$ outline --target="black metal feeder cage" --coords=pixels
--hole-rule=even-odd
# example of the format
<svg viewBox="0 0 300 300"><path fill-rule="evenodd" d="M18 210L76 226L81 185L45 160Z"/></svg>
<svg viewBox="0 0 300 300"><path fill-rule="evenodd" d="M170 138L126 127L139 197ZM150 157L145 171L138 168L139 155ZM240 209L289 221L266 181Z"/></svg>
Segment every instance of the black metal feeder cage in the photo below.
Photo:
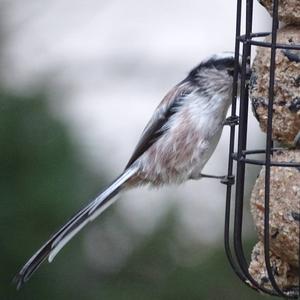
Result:
<svg viewBox="0 0 300 300"><path fill-rule="evenodd" d="M253 0L237 0L236 34L235 53L235 67L232 108L230 120L231 119L228 171L227 180L223 183L227 184L225 218L225 229L224 233L226 253L231 266L238 277L252 288L258 291L272 295L288 299L299 299L299 290L300 284L293 289L287 290L279 287L272 270L272 265L270 259L270 178L271 167L276 166L282 168L291 167L300 169L300 161L294 162L280 162L272 160L272 155L280 148L274 148L272 138L272 125L274 93L275 72L276 64L275 59L276 51L295 50L300 50L300 44L287 44L277 43L278 15L278 0L273 0L272 27L272 32L252 33L253 9ZM245 256L242 234L243 230L244 208L244 201L245 172L249 164L261 166L265 167L264 202L264 238L263 236L265 265L270 283L273 288L267 288L258 283L249 272L249 263ZM248 105L248 85L249 81L246 70L250 63L252 46L262 47L266 47L270 49L270 68L268 93L268 104L266 140L264 149L247 149ZM246 4L245 11L245 32L241 33L242 11ZM260 38L271 34L271 42L261 41ZM238 93L238 89L240 89L240 94L239 110L238 110L236 98ZM258 154L262 155L263 159L253 159L252 156ZM242 59L242 68L238 68L241 57ZM235 131L238 130L237 138L235 138ZM240 78L240 85L238 85L238 78ZM235 194L233 197L233 190L235 187ZM298 264L298 275L300 268Z"/></svg>

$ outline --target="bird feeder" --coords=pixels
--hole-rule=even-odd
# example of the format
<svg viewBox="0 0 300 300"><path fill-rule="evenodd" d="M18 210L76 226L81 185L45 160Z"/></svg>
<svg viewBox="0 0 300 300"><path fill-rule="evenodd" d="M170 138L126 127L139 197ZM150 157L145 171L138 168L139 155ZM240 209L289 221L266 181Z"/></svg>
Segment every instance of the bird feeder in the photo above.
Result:
<svg viewBox="0 0 300 300"><path fill-rule="evenodd" d="M300 46L300 1L292 0L288 10L283 7L290 1L263 0L259 1L269 11L272 18L271 32L252 32L253 10L253 0L237 0L235 56L235 67L232 108L231 112L229 156L227 180L223 183L227 184L224 235L226 253L231 266L241 280L255 290L287 299L298 299L300 285L299 281L300 273L299 259L300 203ZM251 194L251 211L258 234L258 242L252 252L251 259L246 256L243 240L243 228L245 216L245 207L249 205L245 194L246 171L249 165L257 165L261 170ZM247 143L248 117L253 113L265 135L265 147L261 149L254 149ZM246 67L250 64L253 47L256 47L256 55L253 62L251 78L247 78ZM241 32L242 14L245 8L245 31ZM279 20L291 22L278 29ZM240 54L242 52L242 69L238 70ZM236 100L238 93L240 97L239 108ZM249 101L253 112L248 109ZM291 5L296 6L292 10Z"/></svg>

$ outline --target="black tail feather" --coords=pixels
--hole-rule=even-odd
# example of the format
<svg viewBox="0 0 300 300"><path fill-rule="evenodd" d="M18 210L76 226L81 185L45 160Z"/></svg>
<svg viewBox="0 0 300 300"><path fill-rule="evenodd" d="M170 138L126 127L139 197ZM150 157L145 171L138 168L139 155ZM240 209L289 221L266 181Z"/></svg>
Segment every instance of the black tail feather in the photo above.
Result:
<svg viewBox="0 0 300 300"><path fill-rule="evenodd" d="M95 199L77 213L63 226L31 257L14 278L13 281L17 286L17 290L21 288L25 282L29 280L32 275L44 261L48 258L50 263L55 256L68 241L90 221L91 221L96 217L111 204L113 203L112 199L119 193L122 188L124 183L136 172L134 169L128 169L119 177L103 192Z"/></svg>

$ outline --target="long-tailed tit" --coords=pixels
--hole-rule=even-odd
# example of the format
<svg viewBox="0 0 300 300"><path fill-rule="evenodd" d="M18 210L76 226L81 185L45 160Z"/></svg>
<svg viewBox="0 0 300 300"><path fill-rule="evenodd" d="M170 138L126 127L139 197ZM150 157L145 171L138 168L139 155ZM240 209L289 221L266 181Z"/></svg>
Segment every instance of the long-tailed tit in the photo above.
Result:
<svg viewBox="0 0 300 300"><path fill-rule="evenodd" d="M221 135L227 111L231 103L234 67L234 57L232 53L223 53L211 57L192 69L186 78L169 91L156 109L152 117L144 130L140 139L129 161L121 175L115 180L97 197L76 214L51 237L27 262L16 276L17 288L23 285L46 258L51 262L57 254L70 240L75 235L88 223L97 217L114 202L117 194L124 190L143 185L161 186L167 184L179 184L190 179L199 179L203 177L218 177L201 174L202 169L214 151Z"/></svg>

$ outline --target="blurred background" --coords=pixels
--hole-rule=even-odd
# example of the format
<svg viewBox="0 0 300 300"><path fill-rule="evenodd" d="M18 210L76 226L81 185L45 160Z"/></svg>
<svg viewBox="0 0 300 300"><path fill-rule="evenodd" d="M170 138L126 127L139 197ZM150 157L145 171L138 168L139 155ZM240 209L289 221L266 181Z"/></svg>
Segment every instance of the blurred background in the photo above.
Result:
<svg viewBox="0 0 300 300"><path fill-rule="evenodd" d="M117 203L67 245L53 263L43 265L23 289L17 293L11 281L16 272L42 243L88 200L92 198L123 169L148 119L166 92L186 75L188 71L205 57L217 52L234 51L236 1L213 0L209 1L183 0L162 1L130 0L51 0L34 1L0 0L0 186L1 190L0 215L0 299L7 299L184 299L260 299L259 295L248 288L235 276L226 259L223 248L223 235L225 187L217 181L205 179L159 190L141 189L125 193ZM217 149L204 171L220 175L226 173L229 129L225 128ZM254 31L269 31L271 18L256 2ZM249 143L255 148L263 146L263 136L251 115ZM256 238L250 216L246 214L245 229L245 245L250 249L255 244ZM248 194L259 170L254 168L248 171Z"/></svg>

